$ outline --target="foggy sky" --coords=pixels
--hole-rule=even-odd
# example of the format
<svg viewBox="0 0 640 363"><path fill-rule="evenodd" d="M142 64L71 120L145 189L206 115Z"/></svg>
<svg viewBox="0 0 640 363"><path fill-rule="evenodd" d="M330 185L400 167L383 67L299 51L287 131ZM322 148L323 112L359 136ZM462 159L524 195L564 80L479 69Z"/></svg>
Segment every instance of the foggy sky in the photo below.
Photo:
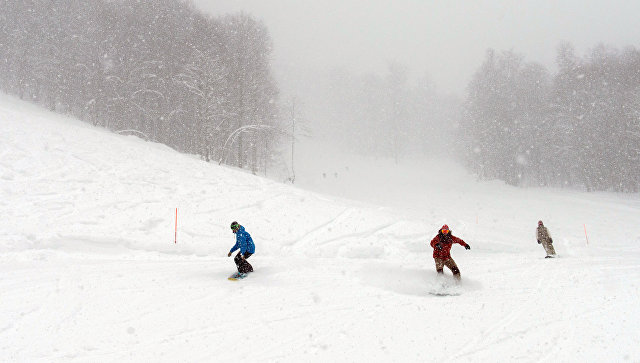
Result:
<svg viewBox="0 0 640 363"><path fill-rule="evenodd" d="M325 0L319 1L287 0L195 0L195 4L211 14L245 11L264 21L274 41L274 66L278 68L302 70L340 66L356 72L383 72L391 60L407 65L416 76L428 74L441 90L462 94L472 74L482 62L486 49L490 47L499 50L512 49L526 56L526 60L539 62L553 70L556 46L562 41L569 41L574 44L579 54L601 42L620 47L627 45L640 46L640 1L626 0L596 0L564 1L543 0L511 1L483 0L452 1L386 0Z"/></svg>

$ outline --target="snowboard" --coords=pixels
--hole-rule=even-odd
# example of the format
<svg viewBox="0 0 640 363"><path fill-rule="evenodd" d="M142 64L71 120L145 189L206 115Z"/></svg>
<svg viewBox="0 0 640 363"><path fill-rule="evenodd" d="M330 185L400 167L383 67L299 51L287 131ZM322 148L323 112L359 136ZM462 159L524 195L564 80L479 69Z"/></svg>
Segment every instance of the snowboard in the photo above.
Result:
<svg viewBox="0 0 640 363"><path fill-rule="evenodd" d="M443 297L446 296L457 296L461 295L461 293L451 292L429 292L430 295L435 296Z"/></svg>
<svg viewBox="0 0 640 363"><path fill-rule="evenodd" d="M237 272L228 277L228 280L235 281L241 280L247 277L248 275L248 273L239 273Z"/></svg>
<svg viewBox="0 0 640 363"><path fill-rule="evenodd" d="M454 279L447 276L441 276L439 275L436 280L432 282L428 288L428 294L435 296L458 296L462 294L463 290L460 285L460 281Z"/></svg>

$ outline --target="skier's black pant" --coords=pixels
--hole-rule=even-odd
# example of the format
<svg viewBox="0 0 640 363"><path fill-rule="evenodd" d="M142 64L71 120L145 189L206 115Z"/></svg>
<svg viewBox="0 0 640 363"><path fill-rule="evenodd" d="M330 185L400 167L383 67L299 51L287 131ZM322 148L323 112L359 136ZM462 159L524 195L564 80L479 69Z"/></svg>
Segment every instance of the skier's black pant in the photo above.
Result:
<svg viewBox="0 0 640 363"><path fill-rule="evenodd" d="M237 267L238 272L240 273L244 273L253 272L253 268L252 265L246 260L253 254L246 251L243 255L240 251L234 258L234 261ZM240 257L243 256L244 258Z"/></svg>

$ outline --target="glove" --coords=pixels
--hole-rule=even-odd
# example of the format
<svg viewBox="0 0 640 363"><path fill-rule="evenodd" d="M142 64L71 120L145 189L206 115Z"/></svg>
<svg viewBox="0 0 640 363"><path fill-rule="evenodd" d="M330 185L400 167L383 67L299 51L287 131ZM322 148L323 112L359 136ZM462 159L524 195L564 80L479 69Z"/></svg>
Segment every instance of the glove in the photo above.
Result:
<svg viewBox="0 0 640 363"><path fill-rule="evenodd" d="M231 257L232 253L230 251L228 254L228 257Z"/></svg>
<svg viewBox="0 0 640 363"><path fill-rule="evenodd" d="M436 243L435 246L436 249L441 250L442 250L443 246L439 243Z"/></svg>
<svg viewBox="0 0 640 363"><path fill-rule="evenodd" d="M541 242L538 238L537 243L540 244L541 244Z"/></svg>
<svg viewBox="0 0 640 363"><path fill-rule="evenodd" d="M553 242L552 238L549 238L549 243L553 243Z"/></svg>
<svg viewBox="0 0 640 363"><path fill-rule="evenodd" d="M468 250L470 250L470 245L466 244L468 245L465 245L465 249Z"/></svg>

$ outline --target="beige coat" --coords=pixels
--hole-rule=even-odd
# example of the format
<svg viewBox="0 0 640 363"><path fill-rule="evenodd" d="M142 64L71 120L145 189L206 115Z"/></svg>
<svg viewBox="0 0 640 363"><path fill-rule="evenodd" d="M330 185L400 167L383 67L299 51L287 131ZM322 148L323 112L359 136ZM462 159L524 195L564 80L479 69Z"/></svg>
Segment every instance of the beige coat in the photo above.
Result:
<svg viewBox="0 0 640 363"><path fill-rule="evenodd" d="M539 244L542 244L548 256L552 256L556 254L553 245L553 241L550 235L548 229L542 225L537 227L537 240Z"/></svg>

